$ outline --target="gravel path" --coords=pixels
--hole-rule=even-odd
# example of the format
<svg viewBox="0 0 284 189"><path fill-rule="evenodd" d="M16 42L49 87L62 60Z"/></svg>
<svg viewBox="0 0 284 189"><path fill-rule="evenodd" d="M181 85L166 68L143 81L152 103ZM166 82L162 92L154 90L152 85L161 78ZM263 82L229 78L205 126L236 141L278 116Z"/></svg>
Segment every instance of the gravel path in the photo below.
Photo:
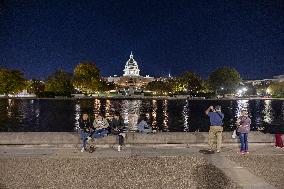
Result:
<svg viewBox="0 0 284 189"><path fill-rule="evenodd" d="M251 154L249 155L241 156L243 155L232 156L228 156L226 157L238 163L242 166L246 168L251 172L256 175L261 177L267 182L273 185L277 188L282 189L284 188L284 154L272 155L274 154Z"/></svg>
<svg viewBox="0 0 284 189"><path fill-rule="evenodd" d="M170 188L186 188L219 189L217 188L231 189L238 188L235 183L229 180L220 170L209 164L202 157L185 157L178 156L174 157L119 157L113 158L109 157L99 158L95 157L89 158L80 158L64 157L60 158L46 157L27 157L5 158L0 158L0 189L29 188L58 188L62 189L66 188L70 189L75 188L134 188L161 188L165 189Z"/></svg>

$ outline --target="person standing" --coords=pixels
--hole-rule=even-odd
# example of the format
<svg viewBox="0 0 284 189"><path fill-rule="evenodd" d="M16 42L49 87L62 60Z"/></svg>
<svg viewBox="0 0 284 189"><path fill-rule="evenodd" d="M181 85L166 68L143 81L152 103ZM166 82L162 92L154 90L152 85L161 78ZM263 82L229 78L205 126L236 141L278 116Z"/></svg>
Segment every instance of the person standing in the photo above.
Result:
<svg viewBox="0 0 284 189"><path fill-rule="evenodd" d="M284 132L284 121L280 119L276 119L266 127L269 127L271 131L272 130L271 134L275 134L275 147L278 148L284 148L282 137L282 135Z"/></svg>
<svg viewBox="0 0 284 189"><path fill-rule="evenodd" d="M82 145L81 152L84 152L86 150L86 146L87 144L88 138L91 132L92 124L87 113L83 113L80 119L79 120L79 128L80 128L79 132L83 143Z"/></svg>
<svg viewBox="0 0 284 189"><path fill-rule="evenodd" d="M275 147L278 148L283 148L284 146L283 147L282 133L279 133L275 134Z"/></svg>
<svg viewBox="0 0 284 189"><path fill-rule="evenodd" d="M246 110L242 110L241 112L241 116L237 119L236 124L237 122L237 132L239 133L240 143L241 143L240 150L241 154L245 155L243 154L249 153L248 148L248 134L250 130L251 120L248 116L248 112Z"/></svg>
<svg viewBox="0 0 284 189"><path fill-rule="evenodd" d="M209 150L207 151L213 151L215 139L217 140L217 153L220 153L221 149L222 141L223 123L224 115L221 111L221 106L217 105L216 107L215 105L215 110L213 106L210 106L205 112L205 114L209 116L210 120L209 139L208 137Z"/></svg>

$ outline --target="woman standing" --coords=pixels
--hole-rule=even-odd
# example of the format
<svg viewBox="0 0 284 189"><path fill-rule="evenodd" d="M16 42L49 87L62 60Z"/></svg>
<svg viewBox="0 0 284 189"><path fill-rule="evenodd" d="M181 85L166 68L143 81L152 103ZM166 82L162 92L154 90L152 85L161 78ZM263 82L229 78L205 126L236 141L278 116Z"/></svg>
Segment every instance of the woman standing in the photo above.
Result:
<svg viewBox="0 0 284 189"><path fill-rule="evenodd" d="M248 112L246 110L242 110L241 112L241 116L237 119L237 131L239 134L239 136L241 144L240 150L241 154L249 153L248 148L248 134L250 130L251 120L248 116Z"/></svg>
<svg viewBox="0 0 284 189"><path fill-rule="evenodd" d="M273 132L275 135L275 147L278 148L284 148L282 137L282 135L284 132L284 121L283 121L279 119L278 119L274 121L270 124L270 126L274 132Z"/></svg>

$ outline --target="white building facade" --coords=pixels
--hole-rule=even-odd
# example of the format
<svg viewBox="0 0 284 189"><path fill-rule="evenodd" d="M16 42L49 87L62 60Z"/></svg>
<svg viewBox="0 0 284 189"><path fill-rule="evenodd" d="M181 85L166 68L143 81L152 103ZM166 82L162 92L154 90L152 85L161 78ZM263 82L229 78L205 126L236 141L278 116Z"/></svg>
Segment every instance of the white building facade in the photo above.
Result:
<svg viewBox="0 0 284 189"><path fill-rule="evenodd" d="M134 58L134 56L132 52L131 52L130 56L125 65L123 72L123 76L118 76L116 75L112 77L111 76L107 78L108 83L109 82L113 82L119 86L121 90L122 89L129 89L140 90L144 88L148 83L155 80L155 78L148 75L144 76L140 76L140 70L137 62Z"/></svg>

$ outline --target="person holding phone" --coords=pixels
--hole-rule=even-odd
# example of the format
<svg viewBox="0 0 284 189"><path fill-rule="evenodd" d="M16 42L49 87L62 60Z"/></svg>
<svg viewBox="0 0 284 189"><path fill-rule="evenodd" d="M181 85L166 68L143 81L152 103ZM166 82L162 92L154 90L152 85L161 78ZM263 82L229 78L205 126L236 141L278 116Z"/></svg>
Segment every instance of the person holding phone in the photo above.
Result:
<svg viewBox="0 0 284 189"><path fill-rule="evenodd" d="M205 112L205 114L209 116L210 120L210 125L208 142L209 146L209 152L213 151L215 139L217 140L217 153L220 153L221 149L222 141L223 123L224 115L221 111L221 106L218 105L214 107L212 106L209 107Z"/></svg>

